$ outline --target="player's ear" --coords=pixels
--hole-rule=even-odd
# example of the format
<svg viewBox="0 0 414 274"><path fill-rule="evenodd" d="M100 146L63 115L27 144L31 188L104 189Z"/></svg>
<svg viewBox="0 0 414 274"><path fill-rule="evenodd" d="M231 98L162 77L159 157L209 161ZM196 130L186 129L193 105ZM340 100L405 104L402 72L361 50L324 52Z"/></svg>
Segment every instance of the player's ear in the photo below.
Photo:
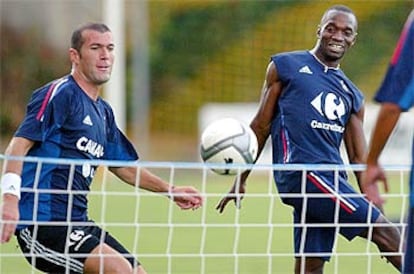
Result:
<svg viewBox="0 0 414 274"><path fill-rule="evenodd" d="M358 33L355 33L354 37L351 43L351 47L352 46L355 44L357 36Z"/></svg>
<svg viewBox="0 0 414 274"><path fill-rule="evenodd" d="M317 38L319 39L321 34L321 27L322 26L318 25L316 33Z"/></svg>
<svg viewBox="0 0 414 274"><path fill-rule="evenodd" d="M79 52L75 49L74 48L70 48L69 51L69 55L71 63L77 63L75 64L79 63L80 56Z"/></svg>

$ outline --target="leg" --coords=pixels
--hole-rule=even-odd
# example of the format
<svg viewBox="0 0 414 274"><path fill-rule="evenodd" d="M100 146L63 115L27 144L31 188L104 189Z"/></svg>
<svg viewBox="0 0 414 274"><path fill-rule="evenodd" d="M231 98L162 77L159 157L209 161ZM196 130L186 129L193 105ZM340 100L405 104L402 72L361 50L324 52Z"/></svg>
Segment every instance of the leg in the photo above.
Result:
<svg viewBox="0 0 414 274"><path fill-rule="evenodd" d="M302 266L302 259L300 258L296 258L295 261L295 274L322 274L325 261L320 258L312 257L307 257L305 260L304 266ZM304 271L301 270L304 269Z"/></svg>
<svg viewBox="0 0 414 274"><path fill-rule="evenodd" d="M380 251L386 253L397 253L399 250L401 238L399 230L393 225L381 214L376 221L376 224L391 224L388 226L378 226L373 228L371 241L375 243ZM401 271L402 265L402 256L385 256L389 262L391 262L397 269ZM361 236L368 239L367 231L365 231Z"/></svg>
<svg viewBox="0 0 414 274"><path fill-rule="evenodd" d="M372 231L372 236L370 240L375 243L381 252L398 254L396 255L386 255L387 259L391 262L393 266L399 270L401 270L402 257L398 255L400 244L400 233L396 226L389 222L381 213L377 208L371 206L367 199L355 191L349 183L343 178L339 178L338 186L332 185L331 190L325 189L328 193L334 189L338 196L342 198L335 202L340 206L339 215L339 223L351 223L360 224L367 223L367 219L371 223L382 224L389 224L385 226L375 226ZM340 229L340 233L346 238L350 240L357 236L368 238L368 225L367 228L359 227L344 227ZM318 174L310 174L308 177L310 178L312 183L317 183L324 182L322 175L318 179ZM350 195L354 196L355 194L359 194L355 197L351 197ZM329 185L326 181L325 184Z"/></svg>
<svg viewBox="0 0 414 274"><path fill-rule="evenodd" d="M28 255L25 256L28 262L41 271L49 273L65 273L69 270L72 273L105 273L146 274L145 270L125 248L113 237L92 223L87 226L82 226L70 227L69 231L67 226L35 226L26 228L20 231L17 236L18 242L23 253Z"/></svg>
<svg viewBox="0 0 414 274"><path fill-rule="evenodd" d="M109 273L114 274L146 274L146 273L142 266L137 266L133 271L131 264L118 252L106 244L99 244L96 248L92 250L89 257L85 260L84 269L84 273L91 274Z"/></svg>
<svg viewBox="0 0 414 274"><path fill-rule="evenodd" d="M323 224L332 223L335 215L335 209L336 203L331 200L330 196L321 198L312 196L312 194L323 195L319 187L314 186L311 182L311 178L307 177L308 181L306 188L306 193L311 195L302 195L301 184L298 184L298 188L291 192L297 194L297 197L287 198L282 199L284 203L294 208L293 217L295 226L294 229L294 244L296 257L294 270L296 274L322 274L325 262L329 261L336 235L336 228L334 225L330 226L308 226L308 224ZM307 254L313 253L316 255L311 255L306 257L298 255L303 252Z"/></svg>
<svg viewBox="0 0 414 274"><path fill-rule="evenodd" d="M141 265L139 267L138 265L135 269L134 267L133 274L147 274L147 273Z"/></svg>

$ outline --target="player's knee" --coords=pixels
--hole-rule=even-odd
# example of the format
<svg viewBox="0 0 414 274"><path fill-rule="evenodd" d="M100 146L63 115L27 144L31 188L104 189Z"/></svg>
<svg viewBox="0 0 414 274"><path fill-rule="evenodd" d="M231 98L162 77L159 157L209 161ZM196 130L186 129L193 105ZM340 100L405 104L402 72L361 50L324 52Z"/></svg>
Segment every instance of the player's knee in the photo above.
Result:
<svg viewBox="0 0 414 274"><path fill-rule="evenodd" d="M400 232L396 226L388 221L384 217L380 216L376 223L381 225L373 228L372 241L376 243L378 247L382 250L386 250L391 251L389 250L397 251L401 240Z"/></svg>
<svg viewBox="0 0 414 274"><path fill-rule="evenodd" d="M99 273L124 274L130 274L134 273L131 264L119 253L114 250L110 247L104 244L95 248L90 255L86 260L84 266L84 273L92 274ZM137 273L141 274L141 272ZM146 274L144 272L142 274Z"/></svg>
<svg viewBox="0 0 414 274"><path fill-rule="evenodd" d="M303 262L301 259L297 258L295 262L295 274L303 273L308 274L322 274L323 272L324 265L325 261L320 258L314 257L309 257L304 260ZM304 265L301 264L304 263Z"/></svg>
<svg viewBox="0 0 414 274"><path fill-rule="evenodd" d="M144 268L140 265L140 266L137 267L133 269L133 274L147 274L147 273Z"/></svg>

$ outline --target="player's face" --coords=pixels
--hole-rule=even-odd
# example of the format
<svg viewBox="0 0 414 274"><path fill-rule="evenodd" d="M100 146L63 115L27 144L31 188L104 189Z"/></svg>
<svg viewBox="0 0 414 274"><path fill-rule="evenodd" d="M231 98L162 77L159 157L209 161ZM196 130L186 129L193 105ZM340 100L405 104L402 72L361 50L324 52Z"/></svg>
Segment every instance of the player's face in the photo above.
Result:
<svg viewBox="0 0 414 274"><path fill-rule="evenodd" d="M357 24L355 16L349 13L338 11L331 11L322 19L321 26L318 30L319 46L317 49L318 56L327 63L332 63L336 65L346 52L354 43L356 39L357 31L356 33Z"/></svg>
<svg viewBox="0 0 414 274"><path fill-rule="evenodd" d="M114 44L112 34L111 32L102 33L94 30L85 30L82 34L84 41L79 53L77 68L79 71L87 81L95 85L100 85L106 82L110 79L114 57Z"/></svg>

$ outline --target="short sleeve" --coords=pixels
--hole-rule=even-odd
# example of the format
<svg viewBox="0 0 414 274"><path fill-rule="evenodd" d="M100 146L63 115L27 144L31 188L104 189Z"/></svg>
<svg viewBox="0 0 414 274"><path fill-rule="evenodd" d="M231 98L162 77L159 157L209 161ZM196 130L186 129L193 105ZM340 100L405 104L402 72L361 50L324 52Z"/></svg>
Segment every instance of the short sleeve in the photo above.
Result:
<svg viewBox="0 0 414 274"><path fill-rule="evenodd" d="M24 137L33 141L44 141L50 131L61 126L71 112L71 92L57 83L65 83L58 80L55 82L45 86L34 92L27 106L26 115L15 134L16 137Z"/></svg>
<svg viewBox="0 0 414 274"><path fill-rule="evenodd" d="M134 161L139 159L138 155L134 147L125 135L117 128L114 131L112 135L108 140L107 146L105 149L105 159L109 160L130 161Z"/></svg>
<svg viewBox="0 0 414 274"><path fill-rule="evenodd" d="M374 99L378 102L382 103L386 102L399 104L404 111L411 107L413 102L412 98L413 94L406 94L414 91L408 86L412 85L412 81L414 74L414 10L407 20L402 31L389 65L387 72L381 85L376 94Z"/></svg>
<svg viewBox="0 0 414 274"><path fill-rule="evenodd" d="M105 153L104 157L106 160L125 161L134 161L140 159L134 147L127 137L123 134L116 124L112 109L107 103L103 101L103 105L105 109L106 116L107 122L107 143L105 149Z"/></svg>

